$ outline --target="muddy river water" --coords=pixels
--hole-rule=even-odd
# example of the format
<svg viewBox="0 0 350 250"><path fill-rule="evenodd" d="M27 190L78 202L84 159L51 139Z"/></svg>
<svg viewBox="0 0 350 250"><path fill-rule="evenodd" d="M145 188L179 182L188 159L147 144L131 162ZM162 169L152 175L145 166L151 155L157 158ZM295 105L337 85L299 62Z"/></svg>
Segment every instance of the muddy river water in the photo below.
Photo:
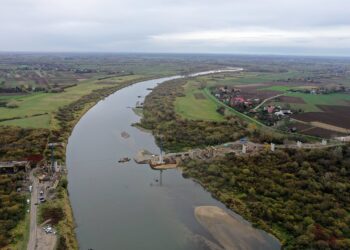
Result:
<svg viewBox="0 0 350 250"><path fill-rule="evenodd" d="M236 214L227 210L223 204L216 200L198 184L190 179L184 179L179 170L167 170L162 172L162 186L159 181L160 171L153 170L147 165L139 165L132 161L122 164L118 163L119 159L123 157L133 158L139 150L145 149L158 154L159 150L152 135L141 131L130 125L140 120L130 107L134 107L137 101L142 102L145 96L150 92L149 88L168 80L181 77L164 78L140 82L120 90L99 102L83 116L74 129L68 143L67 152L67 161L70 198L77 226L76 231L80 249L109 250L113 249L128 250L148 250L209 249L204 242L210 241L217 243L207 230L200 225L193 214L196 206L216 206L225 210L245 224L249 224ZM249 242L249 249L280 249L278 241L263 231L257 230L267 244L263 246L256 242ZM120 134L125 131L131 136L125 139Z"/></svg>

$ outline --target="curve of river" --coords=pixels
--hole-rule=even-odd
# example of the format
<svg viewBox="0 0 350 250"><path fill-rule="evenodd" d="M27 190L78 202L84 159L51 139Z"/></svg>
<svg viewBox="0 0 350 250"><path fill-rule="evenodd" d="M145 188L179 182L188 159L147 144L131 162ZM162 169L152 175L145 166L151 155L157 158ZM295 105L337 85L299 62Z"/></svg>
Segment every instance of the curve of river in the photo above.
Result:
<svg viewBox="0 0 350 250"><path fill-rule="evenodd" d="M139 165L131 161L122 165L117 163L118 159L126 156L133 158L139 150L146 149L155 153L159 153L159 149L155 143L154 138L150 133L143 132L130 125L140 119L131 109L137 101L142 102L145 96L150 92L148 89L168 80L179 78L182 76L175 76L155 80L143 81L122 89L116 92L98 103L84 115L75 127L69 140L67 150L67 161L70 199L77 225L76 232L80 248L100 250L106 249L137 250L208 249L203 242L208 240L217 243L208 232L197 221L194 215L194 209L198 206L218 206L245 224L249 224L236 214L226 209L224 205L215 199L198 184L189 179L184 179L178 170L171 170L163 171L161 187L159 183L160 171L153 170L147 165ZM279 249L279 244L277 240L264 232L257 230L262 238L271 246L267 249ZM250 245L251 249L266 249L253 242ZM129 138L120 137L123 130L130 134ZM201 74L214 72L202 72Z"/></svg>

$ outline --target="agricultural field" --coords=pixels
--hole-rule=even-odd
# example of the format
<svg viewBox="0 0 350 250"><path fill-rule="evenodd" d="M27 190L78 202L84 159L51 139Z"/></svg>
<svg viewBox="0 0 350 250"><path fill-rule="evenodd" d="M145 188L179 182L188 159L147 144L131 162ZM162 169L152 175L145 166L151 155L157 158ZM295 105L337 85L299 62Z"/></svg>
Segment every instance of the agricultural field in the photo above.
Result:
<svg viewBox="0 0 350 250"><path fill-rule="evenodd" d="M24 54L0 54L0 126L10 125L26 128L49 128L54 123L52 119L58 109L78 100L82 97L96 90L152 78L209 70L219 67L213 62L197 61L181 56L141 55L136 57L132 55L94 54L34 54L30 55Z"/></svg>
<svg viewBox="0 0 350 250"><path fill-rule="evenodd" d="M111 84L96 84L100 81L92 79L94 80L86 80L73 87L65 89L65 91L60 93L35 93L8 97L0 97L0 101L8 101L17 105L14 108L0 107L0 125L14 125L24 127L48 128L50 124L50 118L53 112L57 111L59 108L77 100L81 97L93 91L110 85ZM140 75L131 75L129 76L122 76L117 79L113 79L116 85L121 82L132 81L144 78Z"/></svg>
<svg viewBox="0 0 350 250"><path fill-rule="evenodd" d="M350 86L349 70L341 69L345 64L338 67L323 65L309 65L305 68L301 69L291 63L290 70L279 70L254 72L250 65L243 72L228 72L198 77L194 80L189 80L184 87L184 97L177 97L175 103L175 110L182 117L188 119L219 120L228 115L236 115L247 121L257 124L263 123L268 126L275 126L287 132L291 131L319 137L331 138L349 134L350 122ZM221 86L233 91L239 91L234 96L243 98L244 103L235 104L229 103L229 99L214 100L207 95L205 90L210 90L212 97L222 95L217 91ZM283 112L279 110L290 112L283 118L273 116L277 112ZM224 112L219 111L220 103L225 106ZM272 111L268 111L269 107L273 107ZM255 113L249 113L252 109Z"/></svg>
<svg viewBox="0 0 350 250"><path fill-rule="evenodd" d="M197 119L203 119L215 121L223 121L225 118L216 111L219 105L207 98L207 97L200 88L200 83L194 80L189 80L187 84L184 87L185 96L176 98L175 105L175 111L183 117L183 118L196 120Z"/></svg>

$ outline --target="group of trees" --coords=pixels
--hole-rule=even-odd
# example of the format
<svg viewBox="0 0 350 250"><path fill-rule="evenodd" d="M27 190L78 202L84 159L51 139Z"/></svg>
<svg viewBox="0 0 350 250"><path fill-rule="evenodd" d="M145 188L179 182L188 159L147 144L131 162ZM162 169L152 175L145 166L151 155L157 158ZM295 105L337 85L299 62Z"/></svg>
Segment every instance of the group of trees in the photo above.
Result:
<svg viewBox="0 0 350 250"><path fill-rule="evenodd" d="M224 121L220 122L216 121L194 120L184 119L175 113L174 102L176 98L184 95L184 91L183 86L187 81L182 79L180 80L175 80L164 83L156 87L146 98L144 104L144 115L141 121L141 127L152 130L159 145L161 140L164 149L172 151L178 151L193 147L199 147L211 145L216 145L222 143L236 140L243 136L247 135L246 124L235 117L229 117Z"/></svg>
<svg viewBox="0 0 350 250"><path fill-rule="evenodd" d="M26 177L24 173L20 172L20 173L10 175L4 174L0 174L0 248L7 246L15 241L12 230L17 226L19 222L23 220L25 216L26 206L26 195L22 192L16 192L20 187L21 189ZM24 160L28 157L42 154L46 147L49 131L45 129L29 129L14 127L0 127L0 161L20 160Z"/></svg>
<svg viewBox="0 0 350 250"><path fill-rule="evenodd" d="M0 161L19 160L23 160L32 155L42 154L47 144L47 139L49 135L49 130L45 129L33 129L5 126L0 126Z"/></svg>
<svg viewBox="0 0 350 250"><path fill-rule="evenodd" d="M289 150L270 152L247 156L236 156L232 154L209 162L205 161L190 161L183 164L183 173L185 177L189 176L197 180L215 196L233 210L239 213L260 228L272 233L279 238L286 249L350 249L350 152L348 147L330 149L314 150Z"/></svg>
<svg viewBox="0 0 350 250"><path fill-rule="evenodd" d="M24 194L17 192L17 188L21 188L20 184L24 179L25 177L23 173L19 173L14 175L0 175L0 249L5 246L14 242L12 231L17 225L20 221L24 219L26 211L26 199Z"/></svg>

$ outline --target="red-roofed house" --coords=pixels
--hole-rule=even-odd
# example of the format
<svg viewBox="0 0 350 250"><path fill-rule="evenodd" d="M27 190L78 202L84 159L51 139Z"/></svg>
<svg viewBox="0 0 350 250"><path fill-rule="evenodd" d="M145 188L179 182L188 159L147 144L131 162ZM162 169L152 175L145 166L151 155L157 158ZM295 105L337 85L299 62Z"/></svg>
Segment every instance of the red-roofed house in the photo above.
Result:
<svg viewBox="0 0 350 250"><path fill-rule="evenodd" d="M230 101L230 105L233 106L237 105L238 104L244 103L245 101L246 100L242 97L232 97Z"/></svg>

